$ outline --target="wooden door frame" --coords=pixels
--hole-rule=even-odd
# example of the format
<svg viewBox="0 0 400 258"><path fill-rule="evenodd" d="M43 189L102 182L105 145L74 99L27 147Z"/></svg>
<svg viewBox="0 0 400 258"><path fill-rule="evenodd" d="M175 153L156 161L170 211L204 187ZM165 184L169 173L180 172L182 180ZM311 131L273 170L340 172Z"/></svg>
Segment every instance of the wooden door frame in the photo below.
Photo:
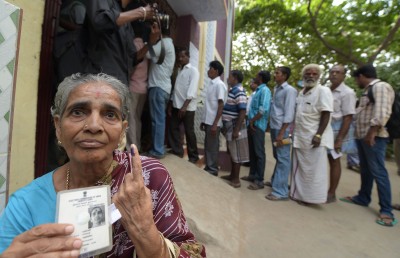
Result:
<svg viewBox="0 0 400 258"><path fill-rule="evenodd" d="M35 178L40 176L46 173L48 150L48 145L51 121L50 108L52 104L52 100L54 93L54 77L53 55L52 55L57 23L61 4L61 0L45 0L45 6L44 17L42 27L42 40L40 58L39 79L38 84L37 109L35 147L35 155L34 174Z"/></svg>

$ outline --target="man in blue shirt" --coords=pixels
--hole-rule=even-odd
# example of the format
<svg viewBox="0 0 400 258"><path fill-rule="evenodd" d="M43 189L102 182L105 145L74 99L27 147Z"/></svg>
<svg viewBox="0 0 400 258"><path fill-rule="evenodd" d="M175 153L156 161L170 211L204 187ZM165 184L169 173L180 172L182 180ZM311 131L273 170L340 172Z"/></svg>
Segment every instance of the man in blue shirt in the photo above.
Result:
<svg viewBox="0 0 400 258"><path fill-rule="evenodd" d="M290 67L278 67L274 73L274 79L276 83L274 90L274 94L271 106L270 124L271 132L271 140L273 144L273 155L276 161L276 163L270 185L272 188L272 192L266 196L267 199L274 201L288 199L288 179L291 165L290 150L291 147L289 135L291 125L294 119L297 93L296 89L287 83L291 73Z"/></svg>
<svg viewBox="0 0 400 258"><path fill-rule="evenodd" d="M241 178L241 179L252 182L247 188L251 190L256 190L264 188L264 173L266 161L265 148L265 132L267 128L271 99L271 93L269 89L266 85L270 79L270 73L267 71L261 71L257 74L256 83L259 85L252 99L248 116L249 125L248 126L248 136L250 160L250 170L249 175Z"/></svg>

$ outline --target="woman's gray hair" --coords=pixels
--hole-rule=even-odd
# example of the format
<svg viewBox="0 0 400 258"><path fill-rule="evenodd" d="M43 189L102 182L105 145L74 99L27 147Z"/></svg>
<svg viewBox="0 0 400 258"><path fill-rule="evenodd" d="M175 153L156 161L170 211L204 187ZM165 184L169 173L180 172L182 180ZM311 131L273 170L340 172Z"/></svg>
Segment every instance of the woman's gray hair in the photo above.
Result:
<svg viewBox="0 0 400 258"><path fill-rule="evenodd" d="M308 64L304 66L302 70L302 75L304 75L305 71L309 69L317 69L319 73L319 76L320 78L323 72L323 70L320 65L316 64Z"/></svg>
<svg viewBox="0 0 400 258"><path fill-rule="evenodd" d="M52 117L58 116L61 118L65 110L70 93L77 87L83 84L91 83L96 82L104 83L110 86L118 93L121 103L121 109L123 120L126 120L128 116L129 96L129 92L128 87L115 77L103 73L95 74L83 74L77 73L65 78L59 85L57 92L54 99L54 104L51 108L51 113Z"/></svg>

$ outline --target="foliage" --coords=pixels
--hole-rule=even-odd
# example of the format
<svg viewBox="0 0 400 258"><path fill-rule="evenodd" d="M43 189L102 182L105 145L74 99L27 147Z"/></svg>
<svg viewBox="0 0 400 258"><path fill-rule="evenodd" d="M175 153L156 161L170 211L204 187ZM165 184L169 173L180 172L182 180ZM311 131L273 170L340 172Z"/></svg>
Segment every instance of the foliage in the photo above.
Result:
<svg viewBox="0 0 400 258"><path fill-rule="evenodd" d="M378 66L377 69L378 77L383 80L387 82L392 86L395 91L400 91L400 62L395 62L397 63L392 64L389 66L381 65L383 66Z"/></svg>
<svg viewBox="0 0 400 258"><path fill-rule="evenodd" d="M362 64L371 63L381 66L387 67L400 60L400 34L398 30L400 26L400 3L396 0L391 1L363 0L350 0L346 1L332 0L268 0L238 0L236 8L235 30L232 60L232 67L243 70L246 78L254 77L257 72L262 69L273 71L278 65L285 65L292 68L292 77L289 81L292 85L296 85L296 81L300 78L300 73L303 66L309 63L316 63L328 69L335 63L345 64L351 70Z"/></svg>

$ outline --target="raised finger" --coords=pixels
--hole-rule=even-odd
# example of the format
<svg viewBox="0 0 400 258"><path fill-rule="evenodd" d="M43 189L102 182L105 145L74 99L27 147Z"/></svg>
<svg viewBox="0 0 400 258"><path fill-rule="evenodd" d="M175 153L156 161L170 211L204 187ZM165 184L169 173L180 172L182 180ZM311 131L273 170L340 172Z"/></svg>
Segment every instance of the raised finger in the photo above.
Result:
<svg viewBox="0 0 400 258"><path fill-rule="evenodd" d="M136 145L132 144L131 147L131 161L132 167L131 172L133 176L133 180L137 181L141 181L143 180L142 173L142 167L139 153L137 149Z"/></svg>

